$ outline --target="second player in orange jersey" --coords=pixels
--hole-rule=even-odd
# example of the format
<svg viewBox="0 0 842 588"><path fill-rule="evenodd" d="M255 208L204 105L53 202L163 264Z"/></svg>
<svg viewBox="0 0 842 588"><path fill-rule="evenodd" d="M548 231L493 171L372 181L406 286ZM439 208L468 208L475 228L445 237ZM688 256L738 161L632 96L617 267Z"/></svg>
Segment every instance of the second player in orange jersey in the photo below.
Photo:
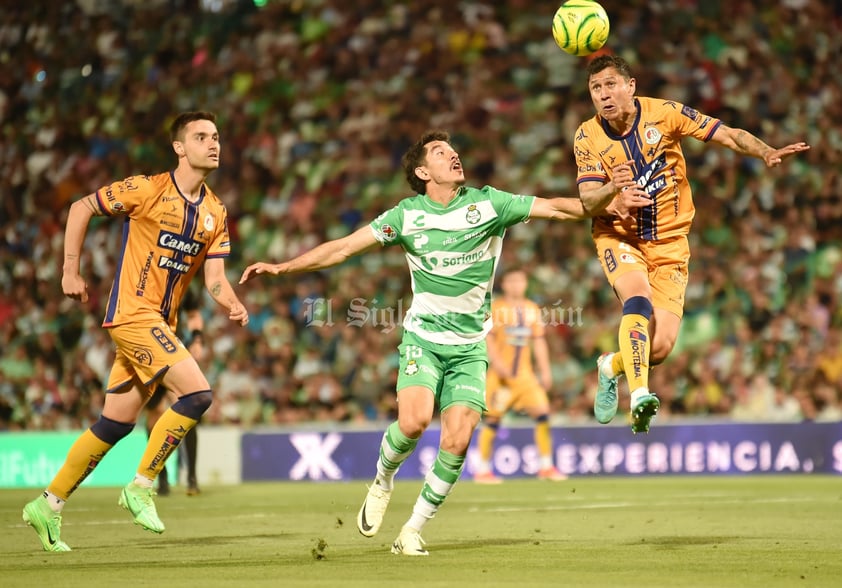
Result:
<svg viewBox="0 0 842 588"><path fill-rule="evenodd" d="M123 488L118 503L131 513L135 523L157 534L165 530L153 500L153 484L166 461L211 404L213 392L200 367L175 332L179 305L191 278L202 268L207 291L228 312L229 319L245 326L249 315L225 276L224 260L230 248L225 207L204 183L207 176L218 167L221 147L213 113L187 112L177 116L171 126L172 147L179 162L173 171L151 176L134 176L106 186L72 204L65 229L65 253L62 287L65 296L87 302L87 285L81 274L80 255L89 222L93 216L121 216L122 234L115 275L103 323L115 344L115 355L101 417L72 445L64 463L42 495L24 506L23 518L36 532L45 551L70 551L70 547L61 539L61 512L68 498L97 466L114 445L131 432L140 413L159 384L164 384L177 398L154 425L134 479Z"/></svg>
<svg viewBox="0 0 842 588"><path fill-rule="evenodd" d="M501 279L502 296L493 299L491 309L494 325L486 340L490 366L486 383L486 401L487 407L478 441L480 457L474 479L477 483L498 483L502 480L494 474L492 464L493 446L501 419L511 410L525 413L535 420L535 441L539 454L538 478L558 481L566 478L553 464L553 447L549 422L550 407L547 393L552 383L548 346L545 337L545 328L540 307L526 297L528 277L524 270L516 268L505 272Z"/></svg>

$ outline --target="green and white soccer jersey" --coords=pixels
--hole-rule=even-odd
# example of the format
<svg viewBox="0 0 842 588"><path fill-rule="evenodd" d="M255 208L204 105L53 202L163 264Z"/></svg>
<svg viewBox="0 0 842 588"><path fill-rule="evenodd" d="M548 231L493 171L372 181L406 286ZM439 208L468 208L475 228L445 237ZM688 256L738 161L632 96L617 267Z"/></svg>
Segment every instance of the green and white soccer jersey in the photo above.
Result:
<svg viewBox="0 0 842 588"><path fill-rule="evenodd" d="M413 300L404 320L404 329L427 341L445 345L473 344L483 340L491 327L490 303L493 280L507 227L528 219L535 197L509 193L487 186L481 189L462 186L455 198L446 206L436 203L425 195L419 195L402 200L398 205L379 216L370 225L376 239L383 245L399 245L404 249L411 274Z"/></svg>

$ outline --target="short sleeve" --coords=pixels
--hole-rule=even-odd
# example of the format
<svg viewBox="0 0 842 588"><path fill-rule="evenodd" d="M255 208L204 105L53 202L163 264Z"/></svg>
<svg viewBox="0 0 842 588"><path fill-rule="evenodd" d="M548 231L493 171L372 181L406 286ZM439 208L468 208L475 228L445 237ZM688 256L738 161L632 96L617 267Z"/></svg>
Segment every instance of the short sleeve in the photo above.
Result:
<svg viewBox="0 0 842 588"><path fill-rule="evenodd" d="M508 227L521 222L527 221L535 200L534 196L509 193L489 186L482 189L487 193L495 210L504 226Z"/></svg>
<svg viewBox="0 0 842 588"><path fill-rule="evenodd" d="M148 201L150 196L154 191L154 187L148 176L132 176L125 179L100 188L95 192L100 208L108 216L122 215L131 215Z"/></svg>
<svg viewBox="0 0 842 588"><path fill-rule="evenodd" d="M214 234L214 236L209 245L206 258L214 258L227 257L230 253L230 240L228 224L227 214L223 208L223 216L218 228Z"/></svg>
<svg viewBox="0 0 842 588"><path fill-rule="evenodd" d="M382 246L389 246L401 243L400 230L402 226L402 218L403 214L401 205L400 204L384 212L372 221L369 225L372 231L374 237Z"/></svg>
<svg viewBox="0 0 842 588"><path fill-rule="evenodd" d="M577 131L574 140L574 155L577 168L577 185L586 182L597 182L603 184L608 182L608 175L598 156L591 139L583 124Z"/></svg>
<svg viewBox="0 0 842 588"><path fill-rule="evenodd" d="M719 119L703 114L696 110L686 105L679 103L675 103L675 108L669 109L665 109L669 114L672 123L682 137L689 136L701 141L705 142L709 141L721 123Z"/></svg>

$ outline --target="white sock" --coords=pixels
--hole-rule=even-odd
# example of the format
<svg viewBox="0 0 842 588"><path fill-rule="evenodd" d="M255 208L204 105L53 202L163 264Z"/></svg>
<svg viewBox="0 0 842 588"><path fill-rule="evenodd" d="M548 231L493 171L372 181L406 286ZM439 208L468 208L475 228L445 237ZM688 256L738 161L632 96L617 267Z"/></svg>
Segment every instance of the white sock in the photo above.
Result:
<svg viewBox="0 0 842 588"><path fill-rule="evenodd" d="M133 483L137 485L142 487L151 489L153 486L154 480L146 477L136 473Z"/></svg>
<svg viewBox="0 0 842 588"><path fill-rule="evenodd" d="M645 387L641 387L634 390L631 394L631 401L632 407L640 397L643 396L649 395L649 390Z"/></svg>
<svg viewBox="0 0 842 588"><path fill-rule="evenodd" d="M615 353L611 353L606 356L604 360L600 363L599 370L601 374L607 377L612 378L616 377L616 373L615 375L612 368L612 360Z"/></svg>
<svg viewBox="0 0 842 588"><path fill-rule="evenodd" d="M419 497L411 516L404 526L412 528L420 533L426 523L435 515L437 508L424 500L423 498Z"/></svg>
<svg viewBox="0 0 842 588"><path fill-rule="evenodd" d="M540 469L545 469L552 468L553 466L552 456L540 456L539 461Z"/></svg>
<svg viewBox="0 0 842 588"><path fill-rule="evenodd" d="M44 491L43 495L47 501L51 509L55 512L60 513L62 510L66 501L62 499L48 491Z"/></svg>
<svg viewBox="0 0 842 588"><path fill-rule="evenodd" d="M390 476L385 475L378 471L373 484L379 487L386 491L392 491L394 486L394 473Z"/></svg>

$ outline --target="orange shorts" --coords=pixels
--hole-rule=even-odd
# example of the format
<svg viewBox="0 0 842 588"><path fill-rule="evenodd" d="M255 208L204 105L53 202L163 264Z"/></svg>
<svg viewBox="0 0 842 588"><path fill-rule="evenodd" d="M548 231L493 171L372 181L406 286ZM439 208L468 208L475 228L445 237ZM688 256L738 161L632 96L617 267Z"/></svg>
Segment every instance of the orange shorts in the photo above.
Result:
<svg viewBox="0 0 842 588"><path fill-rule="evenodd" d="M593 237L602 268L612 288L619 277L631 271L641 271L647 273L652 292L653 307L666 310L681 318L684 312L685 294L688 281L688 269L690 254L688 239L684 234L664 240L652 241L641 240L612 233L602 233Z"/></svg>
<svg viewBox="0 0 842 588"><path fill-rule="evenodd" d="M487 412L489 416L500 418L510 410L521 411L531 408L545 406L548 402L547 394L540 384L534 373L528 373L512 379L501 379L497 373L491 370L487 374L486 387L486 400Z"/></svg>
<svg viewBox="0 0 842 588"><path fill-rule="evenodd" d="M112 327L107 329L116 346L115 358L105 392L120 391L133 384L136 378L145 386L149 397L154 393L163 374L172 366L184 359L192 357L187 349L165 321L160 320L139 322Z"/></svg>

